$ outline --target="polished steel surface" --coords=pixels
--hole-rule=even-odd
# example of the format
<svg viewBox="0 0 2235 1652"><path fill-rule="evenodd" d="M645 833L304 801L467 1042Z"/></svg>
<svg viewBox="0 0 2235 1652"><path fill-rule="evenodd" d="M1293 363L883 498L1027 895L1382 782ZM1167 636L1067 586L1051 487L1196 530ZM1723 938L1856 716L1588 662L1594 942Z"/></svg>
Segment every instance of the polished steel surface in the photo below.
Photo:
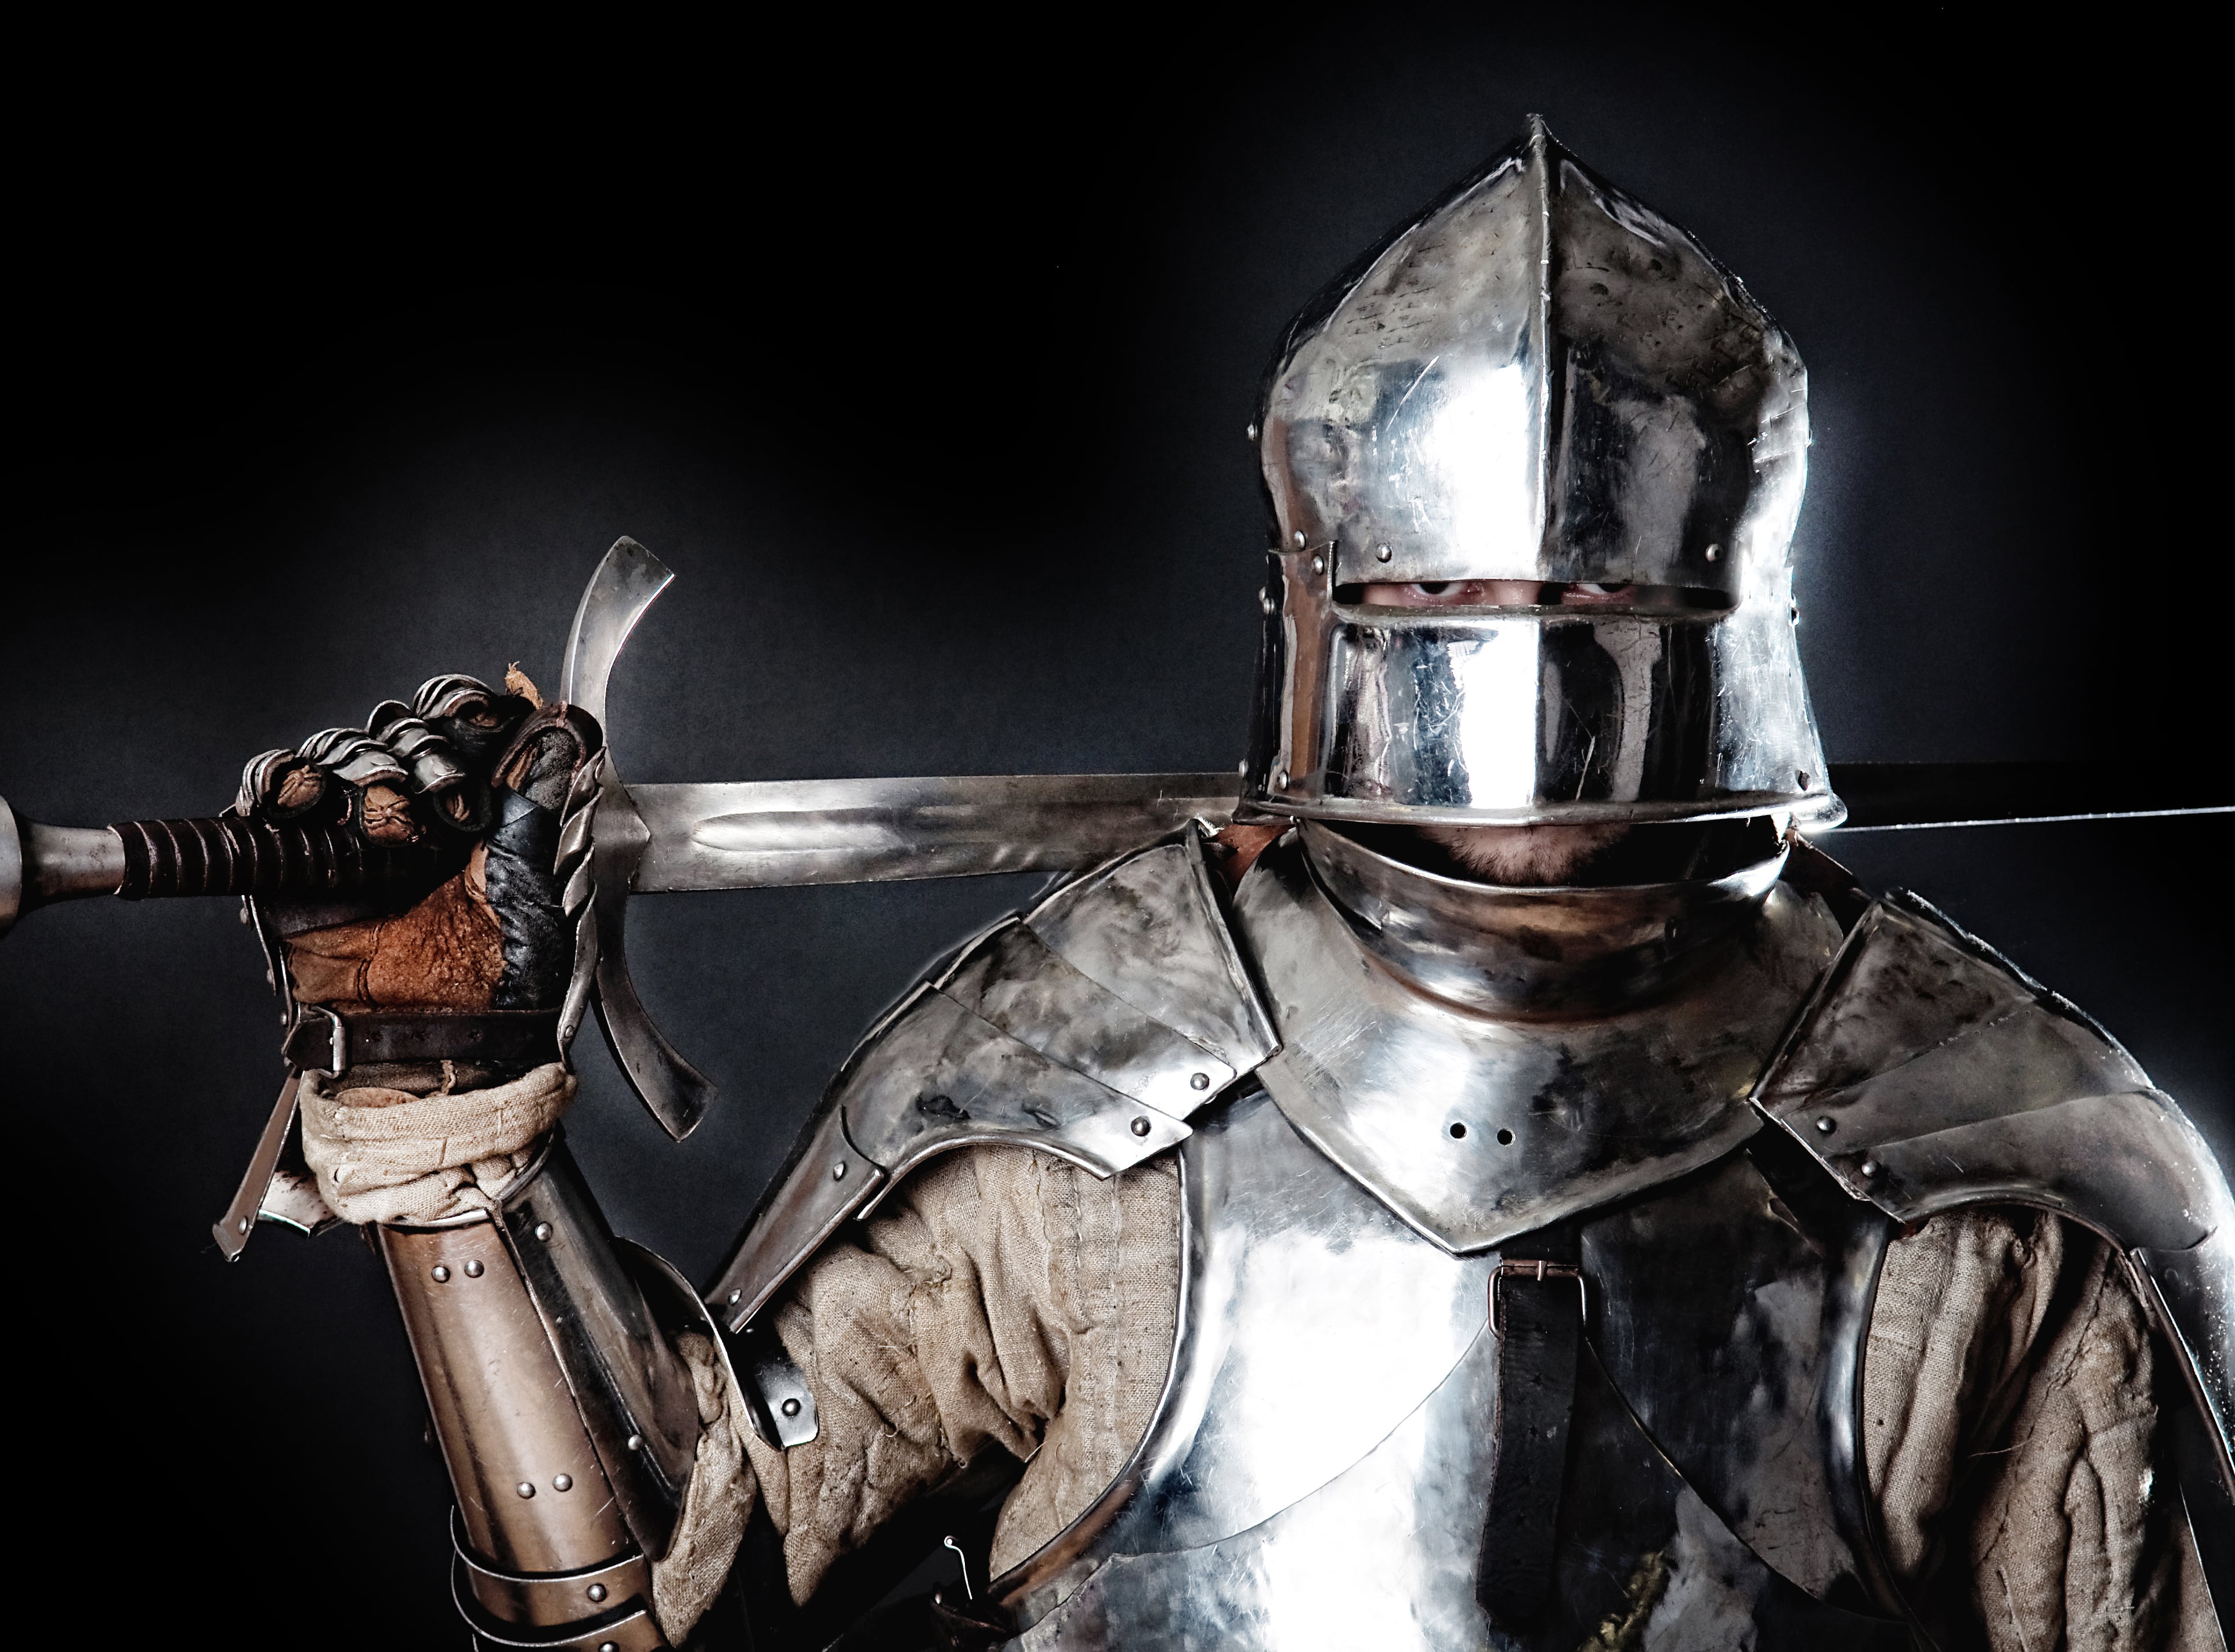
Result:
<svg viewBox="0 0 2235 1652"><path fill-rule="evenodd" d="M1684 231L1587 169L1536 121L1529 134L1383 245L1362 273L1327 290L1289 329L1255 427L1274 519L1262 685L1243 795L1268 807L1334 819L1480 820L1701 818L1779 807L1817 819L1837 815L1794 642L1790 542L1804 486L1808 434L1805 371L1789 339L1747 291ZM1369 586L1478 580L1635 584L1683 597L1575 612L1509 592L1516 605L1424 611L1367 602Z"/></svg>
<svg viewBox="0 0 2235 1652"><path fill-rule="evenodd" d="M1419 1238L1298 1136L1262 1093L1244 1088L1206 1113L1180 1152L1189 1247L1173 1368L1144 1440L1107 1491L1045 1549L993 1582L988 1592L1016 1614L1018 1652L1138 1647L1310 1652L1315 1648L1571 1652L1580 1644L1711 1652L1751 1644L1885 1649L1907 1644L1898 1627L1816 1603L1765 1566L1672 1472L1591 1356L1579 1371L1549 1611L1528 1631L1495 1631L1478 1602L1500 1348L1487 1308L1498 1257L1453 1257ZM1747 1427L1752 1395L1738 1384L1697 1394L1684 1427L1701 1439ZM1665 1578L1627 1637L1596 1638L1635 1606L1638 1578ZM1655 1282L1623 1268L1617 1284L1646 1293L1611 1311L1628 1320L1650 1316Z"/></svg>
<svg viewBox="0 0 2235 1652"><path fill-rule="evenodd" d="M633 1551L593 1565L557 1573L520 1572L499 1566L475 1551L454 1509L451 1537L458 1570L476 1603L492 1617L512 1625L561 1626L599 1616L633 1601L651 1598L651 1570L642 1553Z"/></svg>
<svg viewBox="0 0 2235 1652"><path fill-rule="evenodd" d="M501 1567L521 1572L558 1572L604 1564L635 1549L536 1308L495 1224L483 1220L441 1230L372 1229L389 1269L453 1485L466 1538L475 1551ZM576 1482L570 1492L521 1499L515 1487L545 1483L561 1472ZM431 1270L441 1263L453 1270L449 1282L434 1282ZM482 1263L480 1274L466 1274L468 1261Z"/></svg>
<svg viewBox="0 0 2235 1652"><path fill-rule="evenodd" d="M716 1316L733 1333L743 1329L799 1267L866 1204L885 1180L885 1171L852 1146L839 1109L828 1096L795 1146L793 1159L769 1190L705 1297Z"/></svg>
<svg viewBox="0 0 2235 1652"><path fill-rule="evenodd" d="M124 845L111 827L83 828L51 826L23 818L0 797L0 936L3 936L29 911L49 903L116 893L123 883L126 872Z"/></svg>
<svg viewBox="0 0 2235 1652"><path fill-rule="evenodd" d="M562 1139L554 1144L539 1172L504 1197L500 1221L515 1263L539 1315L619 1509L639 1547L655 1558L665 1553L696 1455L700 1427L692 1380L661 1327L642 1285L631 1271Z"/></svg>
<svg viewBox="0 0 2235 1652"><path fill-rule="evenodd" d="M2086 1016L1918 898L1898 891L1876 903L1857 924L1758 1091L1757 1102L1836 1176L1849 1193L1907 1223L1963 1205L1989 1202L2035 1205L2073 1218L2110 1239L2128 1260L2140 1291L2180 1356L2186 1379L2212 1427L2222 1476L2235 1487L2235 1192L2201 1134L2127 1053Z"/></svg>
<svg viewBox="0 0 2235 1652"><path fill-rule="evenodd" d="M211 1230L220 1253L228 1261L237 1261L246 1247L260 1215L284 1150L296 1125L300 1072L291 1069L233 1198Z"/></svg>
<svg viewBox="0 0 2235 1652"><path fill-rule="evenodd" d="M1251 1070L1278 1046L1272 1022L1229 927L1221 895L1214 886L1200 828L1190 826L1068 884L1026 916L1026 925L1067 963L1113 996L1218 1057L1238 1074Z"/></svg>
<svg viewBox="0 0 2235 1652"><path fill-rule="evenodd" d="M809 885L1080 869L1199 817L1222 823L1233 812L1237 779L1227 774L983 776L644 785L631 793L649 837L632 885L638 892Z"/></svg>
<svg viewBox="0 0 2235 1652"><path fill-rule="evenodd" d="M585 936L585 947L594 958L595 1010L618 1063L648 1111L671 1136L679 1140L695 1128L713 1098L713 1085L665 1038L641 1002L628 970L626 939L626 899L647 839L646 831L607 748L602 761L588 868L595 886L589 898L593 921ZM625 536L609 549L584 591L565 650L560 697L587 711L603 727L612 669L634 626L673 578L671 571L646 548ZM571 993L569 1034L580 1020L579 994Z"/></svg>
<svg viewBox="0 0 2235 1652"><path fill-rule="evenodd" d="M5 936L23 911L24 883L24 861L22 833L16 816L3 797L0 799L0 936Z"/></svg>
<svg viewBox="0 0 2235 1652"><path fill-rule="evenodd" d="M1198 827L1191 824L1059 889L1030 912L991 929L893 1010L842 1067L796 1156L754 1216L706 1300L733 1330L745 1323L840 1223L868 1213L897 1181L934 1153L993 1141L1039 1148L1106 1177L1185 1139L1189 1118L1275 1048L1270 1019L1226 924Z"/></svg>
<svg viewBox="0 0 2235 1652"><path fill-rule="evenodd" d="M1824 1448L1829 1423L1853 1416L1860 1371L1830 1311L1845 1255L1805 1229L1744 1151L1659 1190L1588 1220L1582 1228L1583 1268L1589 1283L1587 1333L1608 1375L1652 1440L1734 1534L1793 1583L1820 1599L1868 1600L1863 1569L1840 1528L1832 1462ZM1838 1366L1847 1387L1826 1382Z"/></svg>
<svg viewBox="0 0 2235 1652"><path fill-rule="evenodd" d="M1454 1252L1468 1252L1681 1175L1719 1158L1759 1127L1747 1099L1784 1030L1838 944L1838 925L1819 901L1776 884L1760 898L1756 918L1739 933L1716 939L1722 956L1666 991L1617 1009L1596 1002L1586 1017L1562 1020L1491 1014L1433 996L1368 949L1313 872L1304 844L1293 835L1268 849L1242 884L1234 905L1238 930L1257 965L1283 1046L1259 1075L1295 1127L1422 1233ZM1636 891L1602 891L1613 917L1630 908Z"/></svg>
<svg viewBox="0 0 2235 1652"><path fill-rule="evenodd" d="M1617 887L1516 888L1444 876L1382 855L1340 831L1306 820L1299 832L1310 869L1364 948L1400 977L1440 1000L1493 1016L1570 1018L1637 1004L1727 959L1751 930L1785 864L1784 848L1720 878Z"/></svg>
<svg viewBox="0 0 2235 1652"><path fill-rule="evenodd" d="M1182 1151L1189 1240L1188 1279L1174 1371L1146 1438L1104 1503L992 1587L1029 1628L1112 1557L1225 1548L1342 1476L1402 1429L1423 1430L1421 1407L1474 1348L1487 1348L1488 1286L1495 1259L1450 1257L1425 1244L1294 1133L1262 1092L1248 1092L1211 1111ZM1338 1597L1337 1623L1386 1627L1389 1603L1456 1565L1459 1587L1440 1591L1471 1626L1480 1619L1471 1590L1488 1430L1456 1425L1446 1440L1413 1441L1398 1458L1426 1473L1385 1478L1366 1501L1338 1499L1327 1515L1336 1527L1356 1523L1331 1550L1334 1529L1268 1557L1293 1563L1265 1585L1313 1586L1313 1595ZM1172 1620L1213 1646L1230 1622L1176 1613ZM1257 1644L1282 1645L1301 1625L1275 1613ZM1349 1645L1404 1645L1368 1632L1352 1636ZM1477 1425L1489 1414L1486 1389L1469 1414ZM1163 1644L1140 1623L1137 1644ZM1425 1520L1421 1504L1449 1502Z"/></svg>

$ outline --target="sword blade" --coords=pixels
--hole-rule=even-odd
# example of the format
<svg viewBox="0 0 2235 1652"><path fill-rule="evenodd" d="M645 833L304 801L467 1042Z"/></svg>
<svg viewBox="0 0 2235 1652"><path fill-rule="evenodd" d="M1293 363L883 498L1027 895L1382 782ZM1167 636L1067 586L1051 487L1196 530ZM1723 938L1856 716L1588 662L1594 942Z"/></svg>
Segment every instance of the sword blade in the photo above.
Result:
<svg viewBox="0 0 2235 1652"><path fill-rule="evenodd" d="M636 893L914 880L1026 872L1075 870L1147 841L1198 815L1223 825L1235 808L1238 778L1228 771L1208 774L980 776L632 786L629 793L650 836L631 886Z"/></svg>
<svg viewBox="0 0 2235 1652"><path fill-rule="evenodd" d="M2079 762L1831 764L1828 780L1849 811L1840 832L1923 829L2179 816L2235 813L2235 782L2222 774L2167 773L2164 768Z"/></svg>

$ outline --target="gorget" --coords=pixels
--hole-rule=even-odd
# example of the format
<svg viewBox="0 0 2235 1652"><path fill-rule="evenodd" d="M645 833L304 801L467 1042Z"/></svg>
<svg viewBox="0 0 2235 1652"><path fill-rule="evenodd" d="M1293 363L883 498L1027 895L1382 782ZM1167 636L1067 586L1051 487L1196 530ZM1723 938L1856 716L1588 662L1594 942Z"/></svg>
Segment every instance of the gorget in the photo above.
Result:
<svg viewBox="0 0 2235 1652"><path fill-rule="evenodd" d="M1716 1159L1752 1136L1762 1120L1747 1099L1842 937L1825 903L1778 881L1783 853L1715 880L1601 889L1510 890L1450 878L1395 861L1314 822L1268 849L1239 888L1235 924L1255 965L1281 1044L1257 1074L1292 1126L1418 1232L1460 1256L1665 1182Z"/></svg>

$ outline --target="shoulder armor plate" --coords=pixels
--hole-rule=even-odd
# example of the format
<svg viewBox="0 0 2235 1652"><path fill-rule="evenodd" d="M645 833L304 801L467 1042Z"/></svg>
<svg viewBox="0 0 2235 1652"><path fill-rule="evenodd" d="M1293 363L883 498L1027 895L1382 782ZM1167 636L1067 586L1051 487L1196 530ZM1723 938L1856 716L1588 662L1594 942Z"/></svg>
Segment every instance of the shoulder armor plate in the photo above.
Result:
<svg viewBox="0 0 2235 1652"><path fill-rule="evenodd" d="M1911 1224L1954 1207L1996 1201L2048 1208L2101 1233L2127 1257L2140 1296L2183 1358L2190 1387L2213 1427L2221 1472L2235 1485L2227 1449L2235 1400L2235 1198L2207 1143L2174 1102L2154 1087L2135 1061L2090 1019L1915 895L1897 891L1874 903L1858 923L1755 1093L1758 1104L1797 1139L1857 1198Z"/></svg>
<svg viewBox="0 0 2235 1652"><path fill-rule="evenodd" d="M709 1297L731 1329L741 1328L841 1224L868 1213L903 1175L934 1154L968 1145L1008 1142L1053 1153L1103 1177L1130 1167L1189 1136L1188 1116L1266 1060L1278 1047L1270 1020L1230 936L1198 832L1191 826L1062 887L1031 912L998 926L901 1002L846 1061Z"/></svg>

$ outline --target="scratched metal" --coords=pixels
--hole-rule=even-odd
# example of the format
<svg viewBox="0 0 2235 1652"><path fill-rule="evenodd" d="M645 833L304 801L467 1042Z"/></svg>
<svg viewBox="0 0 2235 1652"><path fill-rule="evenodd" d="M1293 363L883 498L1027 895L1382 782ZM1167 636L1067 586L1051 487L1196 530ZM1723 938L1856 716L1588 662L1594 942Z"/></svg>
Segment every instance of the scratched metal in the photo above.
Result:
<svg viewBox="0 0 2235 1652"><path fill-rule="evenodd" d="M1295 1126L1419 1231L1452 1250L1466 1253L1671 1179L1720 1158L1761 1126L1747 1099L1779 1037L1838 944L1838 926L1821 904L1777 884L1761 897L1753 922L1715 940L1719 957L1668 991L1610 1014L1596 1005L1588 1019L1544 1020L1545 987L1533 986L1533 1019L1511 1019L1439 999L1399 973L1392 954L1371 952L1311 870L1308 845L1289 838L1269 849L1242 884L1235 902L1236 923L1257 963L1283 1047L1259 1074ZM1634 891L1570 891L1578 911L1596 899L1626 911Z"/></svg>
<svg viewBox="0 0 2235 1652"><path fill-rule="evenodd" d="M1454 1259L1409 1232L1293 1133L1262 1094L1250 1093L1208 1114L1182 1151L1191 1271L1173 1374L1146 1440L1110 1492L1049 1547L993 1585L1024 1626L1015 1652L1075 1652L1118 1647L1400 1652L1574 1652L1608 1623L1636 1619L1625 1643L1667 1652L1727 1652L1732 1646L1808 1644L1826 1652L1888 1652L1909 1645L1900 1627L1820 1605L1765 1566L1672 1472L1588 1355L1580 1373L1550 1605L1543 1622L1524 1634L1498 1633L1477 1602L1490 1474L1498 1344L1485 1313L1492 1257Z"/></svg>
<svg viewBox="0 0 2235 1652"><path fill-rule="evenodd" d="M1838 817L1796 649L1790 543L1804 488L1808 434L1806 372L1790 339L1754 298L1682 229L1587 168L1537 124L1314 301L1292 325L1271 371L1255 433L1274 520L1267 587L1264 680L1242 795L1268 808L1328 819L1480 820L1700 818L1778 807L1829 822ZM1578 615L1533 605L1415 611L1364 601L1367 585L1481 579L1626 584L1683 592L1682 600Z"/></svg>
<svg viewBox="0 0 2235 1652"><path fill-rule="evenodd" d="M2209 1146L2177 1105L2102 1028L1919 898L1899 891L1877 902L1858 922L1760 1089L1758 1100L1856 1197L1907 1223L1957 1206L1995 1201L2043 1207L2077 1220L2117 1244L2175 1349L2192 1394L2212 1426L2221 1477L2235 1489L2235 1195Z"/></svg>
<svg viewBox="0 0 2235 1652"><path fill-rule="evenodd" d="M1029 913L981 935L934 981L920 985L864 1041L836 1075L792 1163L764 1200L707 1296L732 1328L748 1320L839 1224L866 1213L907 1172L935 1153L992 1142L1039 1148L1106 1176L1170 1147L1190 1133L1184 1120L1261 1061L1276 1040L1210 886L1199 833L1191 826L1065 886Z"/></svg>
<svg viewBox="0 0 2235 1652"><path fill-rule="evenodd" d="M1743 1152L1586 1223L1583 1230L1583 1269L1593 1288L1589 1335L1610 1378L1653 1440L1741 1541L1791 1582L1817 1597L1865 1598L1858 1565L1839 1529L1822 1410L1826 1363L1839 1351L1825 1339L1826 1319L1841 1258L1806 1232Z"/></svg>

